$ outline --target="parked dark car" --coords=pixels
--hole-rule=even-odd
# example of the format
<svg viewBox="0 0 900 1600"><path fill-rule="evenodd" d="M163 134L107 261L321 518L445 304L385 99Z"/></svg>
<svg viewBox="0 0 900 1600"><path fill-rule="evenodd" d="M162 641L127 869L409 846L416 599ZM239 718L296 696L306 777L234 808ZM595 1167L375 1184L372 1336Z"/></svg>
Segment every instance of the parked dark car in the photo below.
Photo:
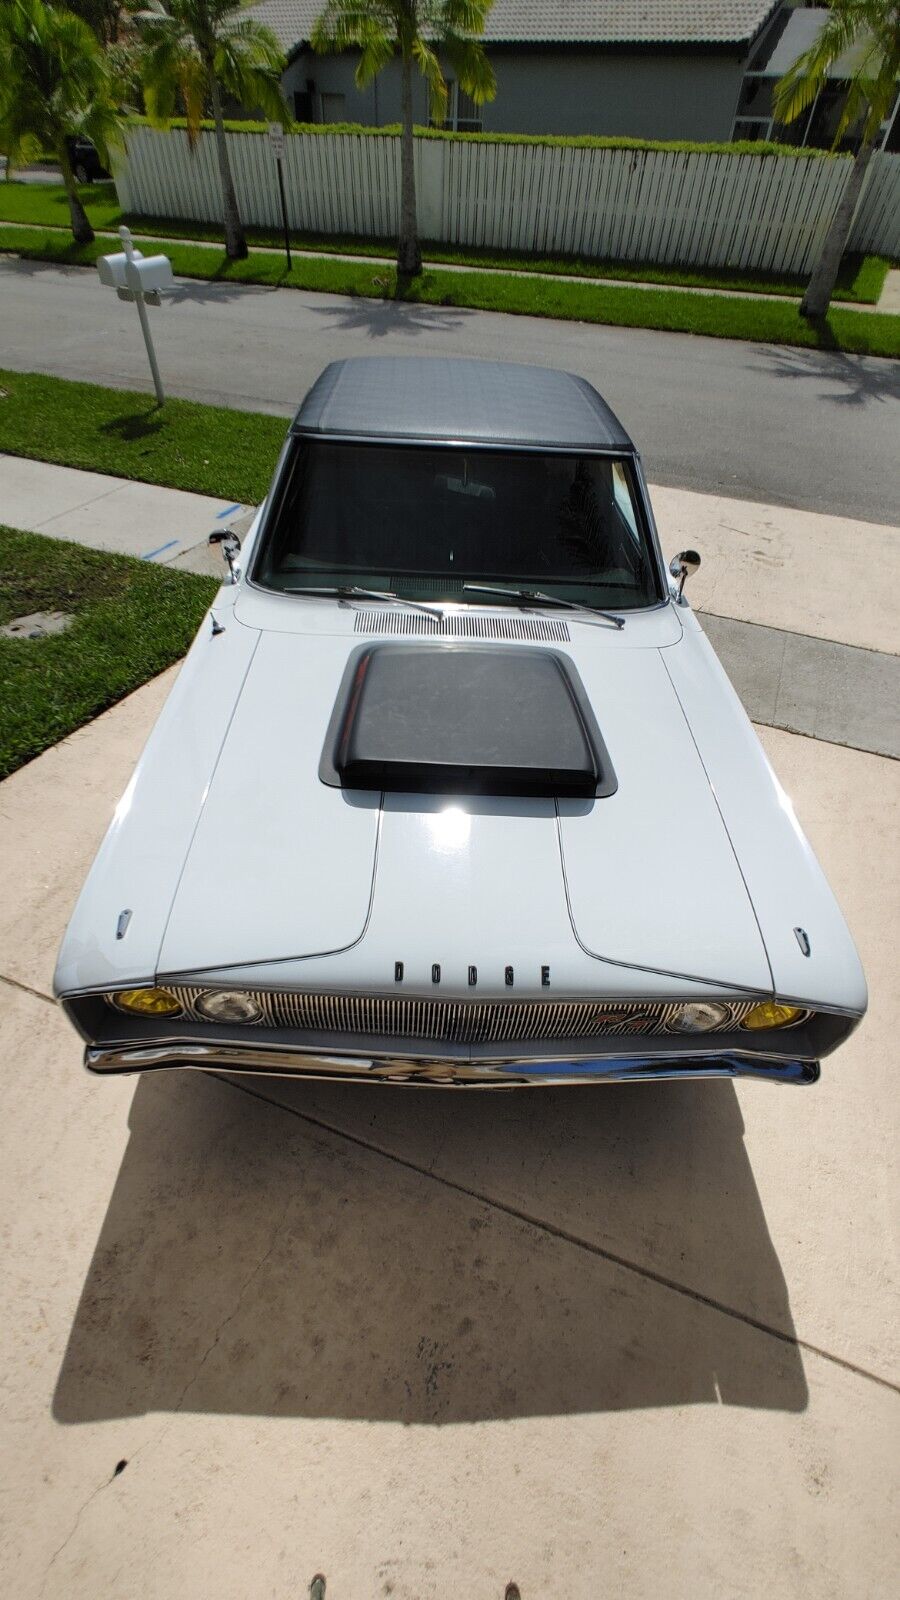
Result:
<svg viewBox="0 0 900 1600"><path fill-rule="evenodd" d="M99 154L93 142L85 137L76 136L67 139L66 145L75 178L79 184L88 184L98 179L108 179L111 175L101 162Z"/></svg>

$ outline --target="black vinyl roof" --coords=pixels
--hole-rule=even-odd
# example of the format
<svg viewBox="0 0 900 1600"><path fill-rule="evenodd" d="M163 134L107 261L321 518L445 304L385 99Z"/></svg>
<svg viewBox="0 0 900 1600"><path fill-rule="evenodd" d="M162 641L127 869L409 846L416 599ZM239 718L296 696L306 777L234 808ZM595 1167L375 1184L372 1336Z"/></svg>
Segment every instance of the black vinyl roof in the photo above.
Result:
<svg viewBox="0 0 900 1600"><path fill-rule="evenodd" d="M592 449L634 449L632 442L614 413L591 385L575 375L543 367L467 359L416 357L362 357L333 362L323 371L300 406L293 425L294 432L390 439L470 443L481 445Z"/></svg>

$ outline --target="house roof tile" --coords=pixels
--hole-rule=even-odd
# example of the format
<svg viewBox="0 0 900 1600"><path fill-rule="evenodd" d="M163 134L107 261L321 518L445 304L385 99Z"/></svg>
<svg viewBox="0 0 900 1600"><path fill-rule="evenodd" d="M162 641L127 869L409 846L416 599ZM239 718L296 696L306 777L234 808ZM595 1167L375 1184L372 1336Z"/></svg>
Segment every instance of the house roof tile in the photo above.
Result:
<svg viewBox="0 0 900 1600"><path fill-rule="evenodd" d="M776 0L680 0L495 0L487 21L484 37L488 43L645 44L742 44L751 40L776 8ZM313 24L322 11L324 0L260 0L253 14L272 29L286 51L309 39Z"/></svg>

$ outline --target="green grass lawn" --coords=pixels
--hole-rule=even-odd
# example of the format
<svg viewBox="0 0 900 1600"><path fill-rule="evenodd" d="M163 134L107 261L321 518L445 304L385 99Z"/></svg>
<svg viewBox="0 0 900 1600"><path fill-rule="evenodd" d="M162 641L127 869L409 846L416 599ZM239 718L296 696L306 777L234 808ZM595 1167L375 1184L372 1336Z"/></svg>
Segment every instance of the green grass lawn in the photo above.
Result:
<svg viewBox="0 0 900 1600"><path fill-rule="evenodd" d="M0 220L66 228L71 227L67 197L63 184L27 183L14 181L0 182ZM78 192L93 228L117 228L123 218L114 186L111 182L79 186Z"/></svg>
<svg viewBox="0 0 900 1600"><path fill-rule="evenodd" d="M806 286L807 277L746 272L735 269L705 269L568 256L514 253L479 247L450 246L438 242L422 240L423 253L429 262L546 275L575 276L676 286L719 289L800 298ZM842 264L834 297L853 303L876 304L891 262L878 256L852 256ZM396 257L396 240L389 237L377 240L345 235L291 234L292 248L307 252L333 252L369 257ZM136 231L192 240L221 240L221 230L209 224L183 223L148 216L130 215L123 219ZM247 228L249 244L283 250L283 235L276 230Z"/></svg>
<svg viewBox="0 0 900 1600"><path fill-rule="evenodd" d="M823 331L811 327L800 315L796 303L750 297L700 296L673 288L643 289L626 285L599 285L531 278L511 274L450 272L430 268L405 288L404 298L414 303L482 309L583 322L654 329L892 357L900 356L900 316L832 308ZM176 274L205 280L269 284L322 292L390 299L397 297L396 276L392 268L311 255L296 257L290 273L280 255L255 254L240 262L229 262L222 251L153 239L141 240L146 252L163 251L170 256ZM62 233L0 226L0 249L30 259L88 265L110 249L108 239L79 247Z"/></svg>
<svg viewBox="0 0 900 1600"><path fill-rule="evenodd" d="M0 779L9 774L180 658L185 652L217 588L215 581L118 555L89 550L80 545L0 526L0 623L40 610L63 610L77 617L67 632L42 640L0 639Z"/></svg>
<svg viewBox="0 0 900 1600"><path fill-rule="evenodd" d="M284 419L172 399L159 409L152 396L50 377L0 370L0 451L254 504L264 496L288 425Z"/></svg>
<svg viewBox="0 0 900 1600"><path fill-rule="evenodd" d="M466 266L491 267L497 270L649 282L664 285L726 289L799 298L807 283L803 276L609 261L588 258L516 253L423 241L423 249L429 261ZM79 190L94 228L116 228L124 221L135 231L156 237L221 242L222 230L217 224L122 213L111 186L87 186ZM0 221L69 227L67 199L62 186L11 184L0 185ZM878 301L890 263L878 256L853 256L843 262L834 297L851 302L873 304ZM349 235L291 233L292 248L305 252L335 252L361 256L394 256L397 242L392 238L372 239ZM246 234L252 245L282 249L283 241L280 231L249 227Z"/></svg>

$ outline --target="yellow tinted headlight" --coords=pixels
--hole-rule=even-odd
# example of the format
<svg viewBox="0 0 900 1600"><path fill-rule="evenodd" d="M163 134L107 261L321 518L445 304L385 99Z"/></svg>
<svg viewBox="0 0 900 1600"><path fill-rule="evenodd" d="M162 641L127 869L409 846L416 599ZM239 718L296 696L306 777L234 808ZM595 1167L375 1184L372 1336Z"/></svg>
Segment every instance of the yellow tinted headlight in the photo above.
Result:
<svg viewBox="0 0 900 1600"><path fill-rule="evenodd" d="M174 995L162 988L149 988L145 989L134 989L117 992L113 997L118 1006L129 1012L145 1016L172 1016L181 1012L181 1005Z"/></svg>
<svg viewBox="0 0 900 1600"><path fill-rule="evenodd" d="M741 1026L746 1029L755 1030L786 1027L795 1023L805 1015L804 1009L773 1000L766 1000L755 1006L742 1020Z"/></svg>

